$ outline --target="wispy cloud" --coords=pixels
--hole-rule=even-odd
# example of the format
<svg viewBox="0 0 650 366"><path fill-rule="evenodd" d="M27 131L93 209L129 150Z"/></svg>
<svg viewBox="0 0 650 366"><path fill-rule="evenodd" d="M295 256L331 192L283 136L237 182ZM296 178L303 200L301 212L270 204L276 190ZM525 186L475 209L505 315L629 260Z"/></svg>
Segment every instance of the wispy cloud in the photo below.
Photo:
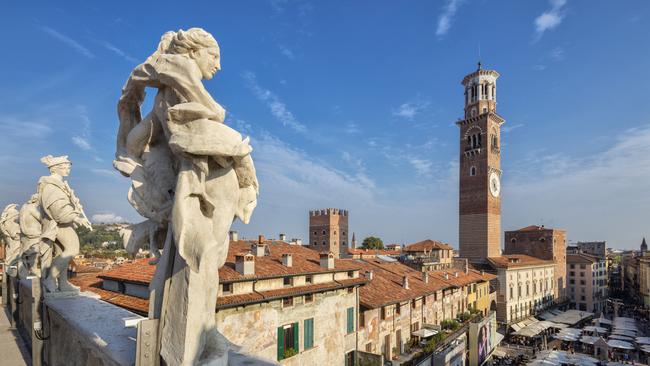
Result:
<svg viewBox="0 0 650 366"><path fill-rule="evenodd" d="M361 132L358 125L356 123L352 122L348 122L345 128L345 132L348 134L357 134Z"/></svg>
<svg viewBox="0 0 650 366"><path fill-rule="evenodd" d="M454 19L454 17L459 7L465 0L446 0L446 2L442 12L439 16L437 25L436 34L438 37L442 37L447 34L449 30Z"/></svg>
<svg viewBox="0 0 650 366"><path fill-rule="evenodd" d="M0 134L4 137L23 140L40 139L47 137L52 132L52 128L44 121L38 121L26 120L10 116L0 117Z"/></svg>
<svg viewBox="0 0 650 366"><path fill-rule="evenodd" d="M77 146L83 150L87 151L94 150L90 142L91 130L91 121L88 115L87 107L81 105L75 106L76 114L81 120L81 128L77 129L78 134L71 137L72 142Z"/></svg>
<svg viewBox="0 0 650 366"><path fill-rule="evenodd" d="M281 101L278 96L269 90L262 87L258 84L256 76L253 72L247 71L242 75L250 88L258 99L266 104L273 116L285 126L290 128L299 133L305 133L307 130L306 126L297 120L292 112L287 108L286 104Z"/></svg>
<svg viewBox="0 0 650 366"><path fill-rule="evenodd" d="M397 117L404 118L408 120L412 120L419 114L427 108L430 104L429 102L417 99L417 100L411 102L407 102L402 104L398 107L392 109L392 114Z"/></svg>
<svg viewBox="0 0 650 366"><path fill-rule="evenodd" d="M106 41L98 41L103 47L121 57L127 61L133 63L138 63L138 60L125 52L121 49L114 45Z"/></svg>
<svg viewBox="0 0 650 366"><path fill-rule="evenodd" d="M99 213L92 215L91 220L94 223L110 224L115 223L122 223L127 221L122 217L111 212L106 212L104 213Z"/></svg>
<svg viewBox="0 0 650 366"><path fill-rule="evenodd" d="M501 132L504 133L508 133L513 131L524 126L523 122L519 124L510 125L506 124L501 128Z"/></svg>
<svg viewBox="0 0 650 366"><path fill-rule="evenodd" d="M535 36L534 41L539 40L547 30L551 30L555 28L561 24L563 20L565 15L564 8L566 4L567 0L550 0L551 8L540 15L536 18L534 22L535 28Z"/></svg>
<svg viewBox="0 0 650 366"><path fill-rule="evenodd" d="M425 177L431 177L432 173L432 165L433 163L429 160L421 158L415 157L409 157L408 160L409 164L414 168L417 175Z"/></svg>
<svg viewBox="0 0 650 366"><path fill-rule="evenodd" d="M509 217L509 226L504 229L519 227L544 219L545 224L567 229L569 236L575 240L599 238L616 247L631 247L647 226L647 209L650 205L647 183L650 179L650 125L624 131L618 136L611 137L603 145L605 150L585 156L573 157L563 154L538 151L518 162L508 170L510 174L504 184L504 193L507 192L508 198L505 202L504 217Z"/></svg>
<svg viewBox="0 0 650 366"><path fill-rule="evenodd" d="M52 28L45 26L40 26L40 29L54 38L67 45L75 50L84 56L88 58L94 58L95 56L89 49L83 46L77 41L63 34Z"/></svg>
<svg viewBox="0 0 650 366"><path fill-rule="evenodd" d="M74 136L70 139L75 145L82 149L87 151L92 149L92 147L87 139L83 137L79 136Z"/></svg>
<svg viewBox="0 0 650 366"><path fill-rule="evenodd" d="M278 45L278 49L279 48L281 53L286 57L291 60L294 60L295 56L292 50L287 47L283 45Z"/></svg>
<svg viewBox="0 0 650 366"><path fill-rule="evenodd" d="M560 62L564 60L566 56L565 53L564 49L561 47L557 47L550 51L549 57L556 62Z"/></svg>

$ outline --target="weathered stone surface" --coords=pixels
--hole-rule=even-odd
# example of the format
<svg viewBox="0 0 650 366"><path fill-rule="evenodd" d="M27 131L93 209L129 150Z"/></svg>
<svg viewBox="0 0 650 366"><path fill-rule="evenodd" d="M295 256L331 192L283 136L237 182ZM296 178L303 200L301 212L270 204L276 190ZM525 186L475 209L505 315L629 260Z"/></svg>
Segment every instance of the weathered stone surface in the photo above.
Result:
<svg viewBox="0 0 650 366"><path fill-rule="evenodd" d="M134 225L122 232L126 248L133 251L147 244L159 258L155 276L151 285L150 318L160 319L161 355L168 364L226 364L229 345L216 330L214 316L218 285L215 275L225 261L229 244L228 233L235 217L247 224L256 205L259 189L248 139L224 124L225 111L206 90L202 81L211 79L220 68L220 52L216 40L203 29L193 28L186 31L168 32L163 35L156 51L132 72L123 89L118 105L120 123L114 167L132 180L128 201L147 221ZM146 87L157 88L153 110L143 118L140 110Z"/></svg>

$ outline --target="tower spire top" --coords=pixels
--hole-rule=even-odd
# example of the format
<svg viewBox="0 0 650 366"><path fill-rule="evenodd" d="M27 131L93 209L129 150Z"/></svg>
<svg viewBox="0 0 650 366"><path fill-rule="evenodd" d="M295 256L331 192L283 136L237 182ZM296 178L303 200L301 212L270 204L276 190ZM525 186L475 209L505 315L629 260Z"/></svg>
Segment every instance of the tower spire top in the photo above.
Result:
<svg viewBox="0 0 650 366"><path fill-rule="evenodd" d="M481 70L482 68L482 62L481 64L480 58L477 64L477 70Z"/></svg>

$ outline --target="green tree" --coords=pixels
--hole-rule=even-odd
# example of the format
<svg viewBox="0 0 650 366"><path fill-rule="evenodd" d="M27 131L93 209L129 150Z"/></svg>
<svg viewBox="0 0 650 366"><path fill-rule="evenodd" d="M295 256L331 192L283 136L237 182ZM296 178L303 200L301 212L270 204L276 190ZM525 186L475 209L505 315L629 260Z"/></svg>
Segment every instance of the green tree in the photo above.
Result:
<svg viewBox="0 0 650 366"><path fill-rule="evenodd" d="M384 249L383 241L379 238L377 237L371 236L365 238L362 243L362 248L365 249Z"/></svg>

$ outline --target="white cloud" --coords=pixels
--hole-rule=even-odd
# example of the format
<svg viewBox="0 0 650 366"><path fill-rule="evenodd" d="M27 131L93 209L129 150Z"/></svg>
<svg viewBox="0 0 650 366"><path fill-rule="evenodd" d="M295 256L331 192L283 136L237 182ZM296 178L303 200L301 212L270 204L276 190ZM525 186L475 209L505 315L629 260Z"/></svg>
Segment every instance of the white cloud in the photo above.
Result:
<svg viewBox="0 0 650 366"><path fill-rule="evenodd" d="M576 240L608 240L608 246L629 248L638 245L637 239L647 233L647 213L650 206L650 196L647 184L650 180L650 125L626 131L619 136L610 139L611 143L601 152L584 157L572 157L557 153L532 152L531 156L515 164L516 168L505 171L506 179L504 186L504 220L508 222L504 230L525 226L543 220L546 225L566 229L569 238Z"/></svg>
<svg viewBox="0 0 650 366"><path fill-rule="evenodd" d="M353 122L349 122L346 126L345 128L345 132L348 134L357 134L361 132L358 125L357 124Z"/></svg>
<svg viewBox="0 0 650 366"><path fill-rule="evenodd" d="M455 15L459 7L464 0L446 0L446 4L443 8L443 12L439 16L437 25L436 34L439 37L446 35L450 28Z"/></svg>
<svg viewBox="0 0 650 366"><path fill-rule="evenodd" d="M546 69L547 67L546 65L542 64L537 64L532 66L533 70L538 71L542 71Z"/></svg>
<svg viewBox="0 0 650 366"><path fill-rule="evenodd" d="M124 59L129 62L134 63L138 63L137 59L131 56L119 48L108 42L104 41L98 41L100 44L108 50L116 54Z"/></svg>
<svg viewBox="0 0 650 366"><path fill-rule="evenodd" d="M425 177L431 177L432 171L432 163L430 160L414 157L409 157L408 160L409 164L416 170L417 175Z"/></svg>
<svg viewBox="0 0 650 366"><path fill-rule="evenodd" d="M97 175L110 178L115 178L122 179L123 177L120 173L113 169L92 168L94 169L90 169L91 172Z"/></svg>
<svg viewBox="0 0 650 366"><path fill-rule="evenodd" d="M508 133L514 131L514 130L524 126L524 124L520 123L521 124L517 124L511 125L505 124L504 127L501 128L501 132L504 133Z"/></svg>
<svg viewBox="0 0 650 366"><path fill-rule="evenodd" d="M83 150L87 151L92 149L92 147L88 140L86 138L79 136L73 136L71 140L77 146Z"/></svg>
<svg viewBox="0 0 650 366"><path fill-rule="evenodd" d="M289 127L295 131L301 133L305 133L307 130L306 126L299 122L287 107L274 93L267 89L265 89L258 84L255 74L247 70L242 76L247 82L249 87L260 101L264 102L270 110L272 115L284 125L284 126Z"/></svg>
<svg viewBox="0 0 650 366"><path fill-rule="evenodd" d="M279 48L282 54L286 57L291 60L294 60L295 56L292 50L283 45L278 45Z"/></svg>
<svg viewBox="0 0 650 366"><path fill-rule="evenodd" d="M91 222L96 223L110 224L115 223L123 223L127 221L122 217L110 212L105 212L107 213L99 213L92 215L91 220Z"/></svg>
<svg viewBox="0 0 650 366"><path fill-rule="evenodd" d="M52 128L43 121L37 121L26 120L10 116L0 117L0 135L17 139L41 139L51 134Z"/></svg>
<svg viewBox="0 0 650 366"><path fill-rule="evenodd" d="M535 40L539 40L542 36L547 30L551 30L555 28L560 25L563 20L565 15L563 9L566 4L566 0L550 0L551 9L544 12L536 18L534 22L536 34L535 35Z"/></svg>
<svg viewBox="0 0 650 366"><path fill-rule="evenodd" d="M403 103L398 107L393 109L392 112L393 116L404 118L408 120L411 120L426 109L430 103L425 101L417 100L416 101Z"/></svg>
<svg viewBox="0 0 650 366"><path fill-rule="evenodd" d="M70 37L66 36L55 30L49 27L45 26L40 26L40 29L54 38L71 47L84 56L88 58L94 58L95 56L90 50L83 46L78 42Z"/></svg>

